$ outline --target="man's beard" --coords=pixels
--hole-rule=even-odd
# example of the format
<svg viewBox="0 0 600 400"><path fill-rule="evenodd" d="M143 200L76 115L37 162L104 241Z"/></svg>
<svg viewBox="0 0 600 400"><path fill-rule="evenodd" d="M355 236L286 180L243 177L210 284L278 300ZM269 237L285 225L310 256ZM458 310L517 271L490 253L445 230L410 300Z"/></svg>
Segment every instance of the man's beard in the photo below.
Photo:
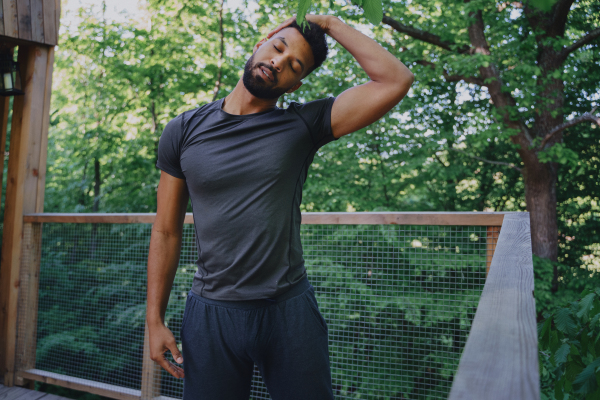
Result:
<svg viewBox="0 0 600 400"><path fill-rule="evenodd" d="M247 61L244 70L243 79L243 83L247 90L255 97L263 99L274 99L279 97L289 89L270 87L267 85L271 83L266 77L252 75L253 71L257 65L261 65L270 70L275 80L275 85L277 81L273 69L263 63L259 63L254 66L253 60L254 54Z"/></svg>

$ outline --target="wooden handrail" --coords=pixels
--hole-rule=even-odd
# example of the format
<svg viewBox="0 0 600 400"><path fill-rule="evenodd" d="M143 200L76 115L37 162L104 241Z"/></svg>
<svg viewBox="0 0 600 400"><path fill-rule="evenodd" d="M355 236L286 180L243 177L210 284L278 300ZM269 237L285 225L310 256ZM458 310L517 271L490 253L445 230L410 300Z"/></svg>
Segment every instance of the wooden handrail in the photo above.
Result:
<svg viewBox="0 0 600 400"><path fill-rule="evenodd" d="M452 387L449 400L479 399L518 400L539 400L540 396L535 301L533 295L534 284L529 213L524 212L507 215L503 222L490 269Z"/></svg>
<svg viewBox="0 0 600 400"><path fill-rule="evenodd" d="M330 225L345 224L353 225L358 224L377 225L386 224L409 225L451 225L474 226L501 226L505 216L514 213L492 212L308 212L302 214L302 224L326 224ZM140 223L153 223L157 213L38 213L24 215L24 223L42 223L46 222L61 223L106 223L117 224ZM186 213L185 224L193 224L193 213Z"/></svg>

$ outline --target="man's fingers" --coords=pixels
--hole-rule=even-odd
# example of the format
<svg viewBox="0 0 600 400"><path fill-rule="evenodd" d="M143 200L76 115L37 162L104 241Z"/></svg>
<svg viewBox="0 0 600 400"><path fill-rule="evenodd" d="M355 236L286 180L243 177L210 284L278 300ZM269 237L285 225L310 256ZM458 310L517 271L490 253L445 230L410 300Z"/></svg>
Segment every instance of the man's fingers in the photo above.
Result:
<svg viewBox="0 0 600 400"><path fill-rule="evenodd" d="M170 350L174 360L179 364L183 364L183 358L177 346L175 341L169 343L168 348Z"/></svg>
<svg viewBox="0 0 600 400"><path fill-rule="evenodd" d="M169 373L176 378L184 378L184 370L181 368L170 362L164 357L162 359L158 360L158 364Z"/></svg>
<svg viewBox="0 0 600 400"><path fill-rule="evenodd" d="M296 18L295 16L288 19L283 22L269 33L267 36L267 38L271 38L273 35L279 31L292 23Z"/></svg>

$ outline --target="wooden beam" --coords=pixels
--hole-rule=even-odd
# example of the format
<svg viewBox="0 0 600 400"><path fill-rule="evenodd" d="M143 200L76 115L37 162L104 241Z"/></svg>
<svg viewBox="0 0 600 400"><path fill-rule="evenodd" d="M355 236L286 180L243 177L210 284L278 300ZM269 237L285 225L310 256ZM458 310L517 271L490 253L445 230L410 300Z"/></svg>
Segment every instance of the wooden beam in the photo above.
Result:
<svg viewBox="0 0 600 400"><path fill-rule="evenodd" d="M4 384L11 387L14 381L16 336L17 305L20 281L19 276L23 227L23 214L36 211L31 205L36 203L26 198L24 191L26 181L31 180L39 158L32 166L27 164L28 160L36 159L30 155L30 140L37 141L42 133L40 121L44 107L48 51L47 46L21 46L18 52L24 95L14 97L13 111L7 181L0 278L0 344L2 348L0 362L0 371L4 376ZM35 127L40 127L39 131L31 131Z"/></svg>
<svg viewBox="0 0 600 400"><path fill-rule="evenodd" d="M477 226L501 226L504 216L511 213L452 213L386 212L360 212L346 213L342 212L320 213L302 213L302 224L347 224L352 225L357 224L376 225L383 224L406 225L442 225ZM154 223L156 213L32 213L24 216L24 221L31 222L82 223ZM193 213L187 213L184 221L187 225L193 223Z"/></svg>
<svg viewBox="0 0 600 400"><path fill-rule="evenodd" d="M316 212L311 213L302 213L302 224L364 224L375 225L386 224L409 225L457 225L476 226L501 225L504 217L505 213L462 212L455 212L451 213L441 212L326 212L322 213Z"/></svg>
<svg viewBox="0 0 600 400"><path fill-rule="evenodd" d="M16 375L24 379L38 381L67 388L94 394L120 400L140 400L141 395L141 391L124 387L103 383L85 379L72 377L67 375L58 374L35 369L17 372Z"/></svg>
<svg viewBox="0 0 600 400"><path fill-rule="evenodd" d="M20 285L18 307L17 346L16 352L15 367L17 371L22 370L35 369L37 337L39 277L40 271L42 230L42 224L38 223L26 223L23 229L23 238L21 266L19 281ZM30 382L29 387L32 388L34 382ZM22 385L27 382L16 382Z"/></svg>
<svg viewBox="0 0 600 400"><path fill-rule="evenodd" d="M19 38L18 21L17 4L17 0L2 0L3 16L4 30L3 35L14 38Z"/></svg>
<svg viewBox="0 0 600 400"><path fill-rule="evenodd" d="M535 302L533 295L534 284L529 213L520 213L505 216L492 263L473 322L450 393L449 400L481 399L498 400L540 400L540 390Z"/></svg>
<svg viewBox="0 0 600 400"><path fill-rule="evenodd" d="M142 372L141 395L141 400L151 400L160 397L161 369L150 357L149 340L149 332L147 322L145 326Z"/></svg>

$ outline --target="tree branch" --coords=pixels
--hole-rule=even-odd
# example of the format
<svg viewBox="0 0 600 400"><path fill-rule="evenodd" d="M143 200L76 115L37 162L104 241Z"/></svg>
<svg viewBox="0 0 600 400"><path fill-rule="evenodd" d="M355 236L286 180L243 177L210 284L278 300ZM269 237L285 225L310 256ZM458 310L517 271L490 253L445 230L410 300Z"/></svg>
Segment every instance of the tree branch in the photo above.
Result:
<svg viewBox="0 0 600 400"><path fill-rule="evenodd" d="M581 47L600 37L600 28L596 28L580 39L571 45L564 48L559 54L561 61L564 61L568 55L576 50Z"/></svg>
<svg viewBox="0 0 600 400"><path fill-rule="evenodd" d="M572 119L562 124L557 126L548 133L543 139L538 148L538 150L542 150L550 139L555 135L567 128L571 127L585 121L589 121L594 122L600 127L600 117L594 115L596 108L595 108L590 111L592 112L587 112L578 117Z"/></svg>
<svg viewBox="0 0 600 400"><path fill-rule="evenodd" d="M449 51L456 51L459 53L468 53L470 49L468 45L455 50L452 47L457 45L455 43L443 40L440 36L402 24L390 17L384 14L382 21L383 23L388 25L397 31L419 40L429 43Z"/></svg>
<svg viewBox="0 0 600 400"><path fill-rule="evenodd" d="M466 76L462 75L449 75L445 69L442 70L444 78L448 82L454 82L463 81L481 86L487 86L482 79L475 77ZM436 64L428 61L422 60L418 60L420 61L416 61L417 64L430 67L435 70Z"/></svg>
<svg viewBox="0 0 600 400"><path fill-rule="evenodd" d="M497 165L501 165L509 167L514 169L518 171L518 172L522 172L521 168L518 167L514 164L505 162L488 160L480 157L469 154L466 152L462 150L454 148L455 147L450 147L449 149L463 154L471 158L487 163Z"/></svg>
<svg viewBox="0 0 600 400"><path fill-rule="evenodd" d="M480 74L487 86L489 93L494 105L503 117L503 120L509 128L518 130L520 133L514 140L518 141L522 149L526 149L532 144L533 139L527 127L523 121L511 119L508 108L516 106L516 102L511 95L502 91L502 83L499 71L493 63L489 62L488 66L482 66L479 68ZM468 28L469 35L474 53L490 56L491 54L484 32L484 25L481 10L469 13L474 22Z"/></svg>
<svg viewBox="0 0 600 400"><path fill-rule="evenodd" d="M216 100L220 90L222 74L222 64L224 52L224 38L223 19L223 15L224 0L220 0L219 17L220 41L220 47L218 59L218 72L217 77L213 91L213 97L212 101L214 102Z"/></svg>

